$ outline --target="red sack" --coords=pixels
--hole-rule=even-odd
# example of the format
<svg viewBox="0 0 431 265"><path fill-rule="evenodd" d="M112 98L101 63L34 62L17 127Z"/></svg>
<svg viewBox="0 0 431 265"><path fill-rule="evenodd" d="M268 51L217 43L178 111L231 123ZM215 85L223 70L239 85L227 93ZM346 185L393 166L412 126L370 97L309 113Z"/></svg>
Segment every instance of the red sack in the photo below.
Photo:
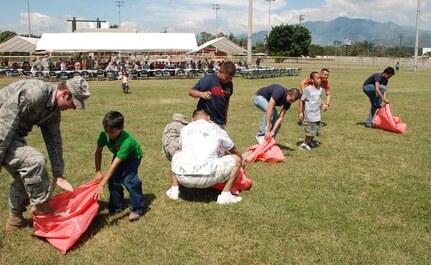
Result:
<svg viewBox="0 0 431 265"><path fill-rule="evenodd" d="M378 110L372 122L374 125L382 129L391 131L399 133L406 133L406 124L402 122L400 118L398 117L392 116L389 106L389 104L387 104Z"/></svg>
<svg viewBox="0 0 431 265"><path fill-rule="evenodd" d="M231 193L237 195L240 193L240 190L250 189L253 183L254 182L250 179L246 177L246 170L241 166L239 174L232 188ZM219 190L223 190L225 183L221 182L223 183L218 183L211 186L211 188L214 188Z"/></svg>
<svg viewBox="0 0 431 265"><path fill-rule="evenodd" d="M257 144L248 148L245 152L251 151L253 151L252 152L246 160L246 162L251 163L256 161L257 160L268 162L280 162L285 160L285 158L280 148L276 145L275 146L275 141L272 137L268 137L262 144Z"/></svg>
<svg viewBox="0 0 431 265"><path fill-rule="evenodd" d="M97 200L93 199L93 194L99 183L92 181L74 189L73 192L64 192L56 195L48 202L51 207L55 209L54 213L46 215L37 215L33 214L33 225L35 235L46 238L48 242L65 254L70 247L75 243L86 230L98 212L99 206Z"/></svg>

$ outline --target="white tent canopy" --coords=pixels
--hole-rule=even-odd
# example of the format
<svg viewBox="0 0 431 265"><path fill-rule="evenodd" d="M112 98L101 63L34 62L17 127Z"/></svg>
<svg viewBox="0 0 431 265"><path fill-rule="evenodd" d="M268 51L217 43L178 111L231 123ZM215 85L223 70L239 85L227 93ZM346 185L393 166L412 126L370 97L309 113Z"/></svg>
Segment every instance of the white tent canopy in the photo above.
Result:
<svg viewBox="0 0 431 265"><path fill-rule="evenodd" d="M224 52L228 54L243 54L241 53L247 54L247 50L237 45L224 37L222 37L209 41L198 47L190 52L189 53L197 52L209 46L213 46L219 50Z"/></svg>
<svg viewBox="0 0 431 265"><path fill-rule="evenodd" d="M37 38L31 38L19 36L14 36L8 40L1 43L0 44L0 52L3 53L11 53L15 52L30 53L34 52L36 49L36 45L39 39Z"/></svg>
<svg viewBox="0 0 431 265"><path fill-rule="evenodd" d="M103 33L105 32L93 33L44 33L37 44L37 50L42 50L64 52L70 51L77 52L104 51L188 51L196 49L197 45L194 33Z"/></svg>

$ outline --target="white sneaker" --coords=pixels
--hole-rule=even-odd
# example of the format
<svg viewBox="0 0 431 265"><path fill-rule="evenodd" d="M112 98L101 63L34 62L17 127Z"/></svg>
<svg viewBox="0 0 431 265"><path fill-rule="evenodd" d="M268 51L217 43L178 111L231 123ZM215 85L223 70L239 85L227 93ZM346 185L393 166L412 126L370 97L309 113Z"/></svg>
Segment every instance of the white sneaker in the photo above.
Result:
<svg viewBox="0 0 431 265"><path fill-rule="evenodd" d="M225 195L225 194L221 193L223 194L218 195L217 202L217 203L222 205L225 204L237 203L241 201L242 199L242 197L232 195L229 191L229 193Z"/></svg>
<svg viewBox="0 0 431 265"><path fill-rule="evenodd" d="M265 137L263 136L256 136L256 141L257 139L258 144L262 144L265 140Z"/></svg>
<svg viewBox="0 0 431 265"><path fill-rule="evenodd" d="M311 150L310 146L304 143L302 143L299 147L300 150L305 151L310 151Z"/></svg>
<svg viewBox="0 0 431 265"><path fill-rule="evenodd" d="M175 187L171 187L166 193L169 198L173 200L177 200L179 198L180 190L179 192L179 187L177 186Z"/></svg>

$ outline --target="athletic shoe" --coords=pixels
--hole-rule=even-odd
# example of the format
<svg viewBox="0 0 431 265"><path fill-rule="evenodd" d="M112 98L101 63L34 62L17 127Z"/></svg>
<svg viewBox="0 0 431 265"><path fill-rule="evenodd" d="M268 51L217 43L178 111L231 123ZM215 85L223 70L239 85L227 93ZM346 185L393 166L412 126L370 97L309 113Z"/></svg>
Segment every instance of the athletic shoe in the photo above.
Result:
<svg viewBox="0 0 431 265"><path fill-rule="evenodd" d="M136 213L130 212L132 213L130 213L128 218L130 222L136 221L140 219L141 215Z"/></svg>
<svg viewBox="0 0 431 265"><path fill-rule="evenodd" d="M265 137L263 136L256 136L256 141L257 139L258 144L262 144L265 140Z"/></svg>
<svg viewBox="0 0 431 265"><path fill-rule="evenodd" d="M304 143L302 143L299 147L300 150L305 151L310 151L311 150L310 146Z"/></svg>
<svg viewBox="0 0 431 265"><path fill-rule="evenodd" d="M311 141L308 143L308 145L310 148L314 148L318 146L318 145Z"/></svg>
<svg viewBox="0 0 431 265"><path fill-rule="evenodd" d="M225 192L227 193L222 192L219 196L218 194L217 203L222 205L225 204L237 203L241 201L242 199L242 197L232 195L230 192Z"/></svg>
<svg viewBox="0 0 431 265"><path fill-rule="evenodd" d="M171 187L166 193L169 198L173 200L177 200L179 197L179 192L180 194L179 187L177 186L175 187Z"/></svg>
<svg viewBox="0 0 431 265"><path fill-rule="evenodd" d="M365 124L366 129L367 128L371 128L373 126L370 124Z"/></svg>
<svg viewBox="0 0 431 265"><path fill-rule="evenodd" d="M26 227L30 227L32 223L32 220L26 219L23 217L22 213L20 214L9 214L9 218L6 227L6 231L10 232L13 231Z"/></svg>

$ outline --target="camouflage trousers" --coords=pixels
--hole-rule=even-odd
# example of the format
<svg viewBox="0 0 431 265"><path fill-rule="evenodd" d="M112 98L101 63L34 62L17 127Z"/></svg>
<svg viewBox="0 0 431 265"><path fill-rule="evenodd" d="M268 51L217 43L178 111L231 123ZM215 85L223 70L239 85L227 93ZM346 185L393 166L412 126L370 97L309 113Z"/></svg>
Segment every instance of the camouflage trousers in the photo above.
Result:
<svg viewBox="0 0 431 265"><path fill-rule="evenodd" d="M51 184L46 166L47 162L45 157L42 153L27 145L24 138L14 138L11 143L5 155L2 166L11 174L14 180L10 187L9 204L9 212L12 214L19 214L25 211L27 206L30 204L34 205L46 202L51 198Z"/></svg>

